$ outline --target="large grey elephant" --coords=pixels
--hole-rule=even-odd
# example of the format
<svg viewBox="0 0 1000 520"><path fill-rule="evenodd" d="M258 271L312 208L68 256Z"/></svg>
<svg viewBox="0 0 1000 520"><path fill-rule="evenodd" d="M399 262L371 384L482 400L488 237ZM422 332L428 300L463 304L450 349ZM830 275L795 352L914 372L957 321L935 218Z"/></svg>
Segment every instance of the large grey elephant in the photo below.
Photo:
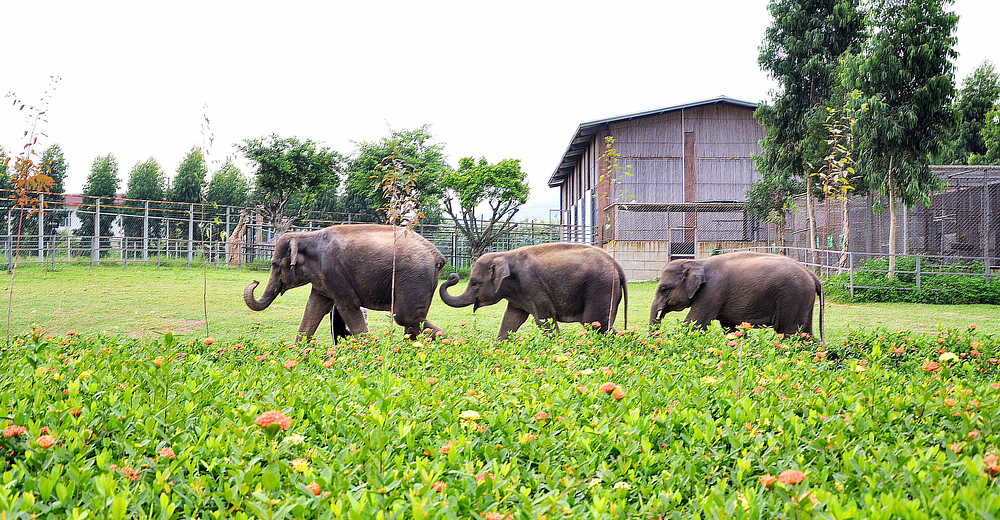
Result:
<svg viewBox="0 0 1000 520"><path fill-rule="evenodd" d="M753 252L735 252L697 260L676 260L669 262L663 270L655 293L650 316L650 326L655 329L665 313L691 307L685 321L704 329L714 320L718 320L724 329L733 330L740 323L747 322L755 326L771 326L779 333L792 334L801 331L813 335L812 321L815 296L820 296L820 336L823 341L823 310L825 304L822 285L817 276L801 264L785 256Z"/></svg>
<svg viewBox="0 0 1000 520"><path fill-rule="evenodd" d="M395 239L395 307L392 311L395 320L413 338L425 328L441 330L426 319L438 278L438 274L445 262L443 255L434 245L412 230L377 224L333 225L317 231L284 233L276 242L270 276L260 300L256 299L253 293L259 282L255 279L244 289L244 299L250 310L259 311L266 309L277 296L292 288L312 283L312 288L295 341L313 336L324 316L329 313L334 337L365 333L368 328L361 308L390 312L393 274L393 252Z"/></svg>
<svg viewBox="0 0 1000 520"><path fill-rule="evenodd" d="M522 247L511 251L487 253L479 257L471 268L469 283L463 294L452 296L446 290L458 282L459 276L453 272L441 285L439 292L442 299L448 306L457 307L474 306L474 310L506 299L508 303L497 338L503 341L532 315L538 325L547 330L552 326L558 332L558 322L600 323L600 332L610 331L615 321L618 305L624 296L627 314L627 286L623 270L608 253L597 247L582 244L552 243Z"/></svg>

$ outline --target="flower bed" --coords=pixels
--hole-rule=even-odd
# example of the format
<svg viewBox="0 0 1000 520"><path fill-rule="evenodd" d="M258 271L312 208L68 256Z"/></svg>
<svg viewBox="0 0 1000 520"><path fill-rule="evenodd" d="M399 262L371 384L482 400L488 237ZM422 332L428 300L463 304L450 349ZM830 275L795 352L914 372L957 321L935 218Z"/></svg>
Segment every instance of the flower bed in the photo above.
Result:
<svg viewBox="0 0 1000 520"><path fill-rule="evenodd" d="M360 518L516 518L695 517L837 518L964 517L1000 512L997 436L1000 395L999 341L970 328L926 335L881 330L852 332L844 344L825 348L806 337L781 338L769 330L743 329L728 335L671 329L653 336L631 332L607 336L585 331L551 338L532 330L504 344L462 333L412 342L377 334L353 339L334 348L312 345L236 344L212 340L181 343L168 334L160 344L106 336L49 335L37 330L2 349L0 395L7 419L0 442L0 509L12 516L47 518L97 517Z"/></svg>

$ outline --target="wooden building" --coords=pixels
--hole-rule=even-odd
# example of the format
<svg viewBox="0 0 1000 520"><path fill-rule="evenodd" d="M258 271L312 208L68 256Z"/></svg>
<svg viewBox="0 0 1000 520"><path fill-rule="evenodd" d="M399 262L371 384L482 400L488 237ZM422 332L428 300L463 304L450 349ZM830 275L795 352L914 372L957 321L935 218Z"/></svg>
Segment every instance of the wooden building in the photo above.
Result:
<svg viewBox="0 0 1000 520"><path fill-rule="evenodd" d="M578 127L547 185L560 188L561 223L569 230L562 239L598 244L612 250L632 279L655 278L667 259L704 256L719 247L734 247L729 241L757 245L766 242L767 227L748 218L743 208L746 190L758 178L751 155L759 152L764 130L752 117L757 104L723 97L583 123ZM609 169L607 137L618 154L617 169Z"/></svg>

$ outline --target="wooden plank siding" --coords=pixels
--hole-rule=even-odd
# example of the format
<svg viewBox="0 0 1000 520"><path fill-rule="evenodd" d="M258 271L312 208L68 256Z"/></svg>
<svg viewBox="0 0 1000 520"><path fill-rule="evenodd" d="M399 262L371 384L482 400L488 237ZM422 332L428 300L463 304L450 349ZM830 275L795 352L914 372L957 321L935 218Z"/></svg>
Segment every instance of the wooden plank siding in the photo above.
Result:
<svg viewBox="0 0 1000 520"><path fill-rule="evenodd" d="M764 138L763 128L753 118L754 104L722 97L675 107L582 124L548 185L561 188L560 207L564 223L568 223L588 190L596 190L597 200L594 208L599 244L607 241L616 226L606 226L609 206L622 203L660 203L745 200L745 192L758 177L751 156L760 152L759 142ZM711 222L702 222L708 216L692 214L680 222L662 222L665 236L667 226L707 226L720 236L741 235L743 225L735 215L727 219L740 229L721 230L723 219L716 215ZM608 179L599 180L608 168L599 157L606 151L604 137L609 135L615 138L614 146L621 155L618 181L613 188ZM590 140L580 152L588 135ZM583 221L584 216L577 216L577 221ZM688 140L685 151L685 132ZM629 240L623 236L617 240Z"/></svg>

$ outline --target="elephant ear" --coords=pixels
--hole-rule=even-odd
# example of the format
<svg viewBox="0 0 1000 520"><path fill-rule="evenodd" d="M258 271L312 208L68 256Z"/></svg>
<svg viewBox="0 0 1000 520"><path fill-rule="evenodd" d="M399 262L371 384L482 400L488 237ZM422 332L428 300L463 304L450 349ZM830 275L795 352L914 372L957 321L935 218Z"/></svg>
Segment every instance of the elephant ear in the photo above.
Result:
<svg viewBox="0 0 1000 520"><path fill-rule="evenodd" d="M498 257L493 263L491 267L493 272L494 292L499 292L500 287L504 279L510 275L510 270L509 265L506 259L502 257Z"/></svg>
<svg viewBox="0 0 1000 520"><path fill-rule="evenodd" d="M684 287L688 300L692 298L704 282L704 266L700 263L696 262L692 262L693 265L689 265L686 269L684 280Z"/></svg>
<svg viewBox="0 0 1000 520"><path fill-rule="evenodd" d="M297 240L293 238L290 242L290 266L291 274L294 278L295 274L295 267L297 262L298 250L298 245Z"/></svg>

